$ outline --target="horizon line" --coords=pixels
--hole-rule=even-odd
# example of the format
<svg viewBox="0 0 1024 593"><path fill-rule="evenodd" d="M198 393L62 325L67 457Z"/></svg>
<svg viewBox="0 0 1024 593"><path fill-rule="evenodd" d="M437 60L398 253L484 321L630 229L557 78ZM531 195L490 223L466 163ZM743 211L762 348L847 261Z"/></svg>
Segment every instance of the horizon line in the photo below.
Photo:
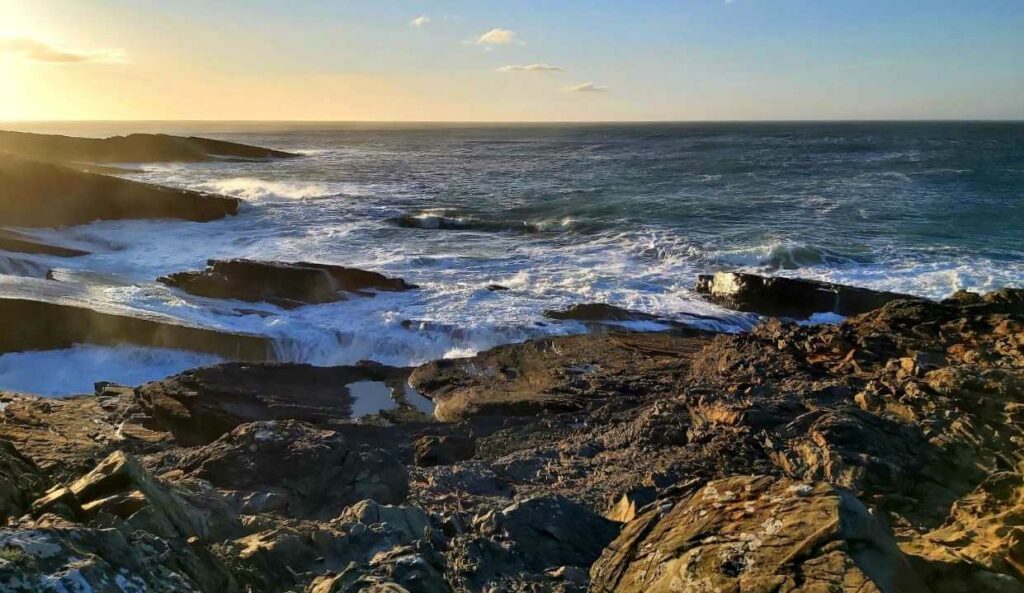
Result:
<svg viewBox="0 0 1024 593"><path fill-rule="evenodd" d="M195 123L250 124L408 124L431 125L580 125L634 124L653 124L776 123L782 124L787 123L1024 123L1024 118L893 118L809 119L695 119L603 120L399 120L265 119L199 119L30 119L0 120L0 124L100 124L133 123L168 124Z"/></svg>

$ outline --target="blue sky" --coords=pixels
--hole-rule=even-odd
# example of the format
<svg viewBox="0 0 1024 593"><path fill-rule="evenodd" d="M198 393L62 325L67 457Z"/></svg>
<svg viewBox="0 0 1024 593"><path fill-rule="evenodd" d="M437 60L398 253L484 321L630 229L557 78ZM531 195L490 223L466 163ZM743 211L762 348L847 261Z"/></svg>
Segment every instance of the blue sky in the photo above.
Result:
<svg viewBox="0 0 1024 593"><path fill-rule="evenodd" d="M949 1L807 0L573 1L314 1L0 0L0 73L15 83L0 91L0 119L195 119L524 120L968 119L1024 119L1024 2L1004 0Z"/></svg>

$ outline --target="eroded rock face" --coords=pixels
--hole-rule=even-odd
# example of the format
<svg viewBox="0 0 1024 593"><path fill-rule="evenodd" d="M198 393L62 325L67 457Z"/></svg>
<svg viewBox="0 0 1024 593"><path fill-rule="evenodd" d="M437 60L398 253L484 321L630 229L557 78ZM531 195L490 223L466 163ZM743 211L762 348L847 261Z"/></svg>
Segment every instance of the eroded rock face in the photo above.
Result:
<svg viewBox="0 0 1024 593"><path fill-rule="evenodd" d="M0 525L4 524L10 518L17 517L29 510L33 500L47 489L49 481L32 461L20 454L9 441L0 440Z"/></svg>
<svg viewBox="0 0 1024 593"><path fill-rule="evenodd" d="M408 494L408 475L403 465L386 451L361 444L334 431L320 429L303 422L283 420L244 424L210 444L187 451L175 463L176 467L192 477L208 481L219 488L241 494L272 493L282 501L275 507L289 516L326 519L337 516L346 506L368 498L386 505L403 502Z"/></svg>
<svg viewBox="0 0 1024 593"><path fill-rule="evenodd" d="M389 278L379 273L338 266L305 262L291 263L234 259L230 260L209 260L206 269L196 272L181 272L158 278L160 282L198 296L235 299L253 302L265 301L287 308L345 300L350 295L372 296L371 290L388 291L401 291L417 288L401 279Z"/></svg>
<svg viewBox="0 0 1024 593"><path fill-rule="evenodd" d="M210 442L243 423L267 420L291 419L332 426L351 422L352 398L347 386L358 381L377 381L392 385L402 384L408 371L372 363L341 367L315 367L310 365L269 363L263 364L229 363L187 371L163 380L146 384L136 389L136 398L142 408L151 414L157 423L173 433L181 444L201 444Z"/></svg>
<svg viewBox="0 0 1024 593"><path fill-rule="evenodd" d="M700 276L696 288L697 292L705 294L714 302L737 310L781 317L804 319L815 313L830 312L845 316L861 314L878 308L891 301L917 298L907 295L873 290L812 280L777 277L767 277L748 273L720 272L713 275Z"/></svg>
<svg viewBox="0 0 1024 593"><path fill-rule="evenodd" d="M628 525L591 569L591 591L625 593L653 593L681 591L823 591L899 593L917 593L927 590L898 548L893 536L851 495L826 484L810 484L768 477L739 477L712 482L673 504L651 510Z"/></svg>
<svg viewBox="0 0 1024 593"><path fill-rule="evenodd" d="M180 189L174 189L76 170L63 166L29 160L0 152L0 218L6 226L58 226L83 224L98 220L116 220L138 218L173 218L201 222L219 219L236 213L239 203L237 199Z"/></svg>
<svg viewBox="0 0 1024 593"><path fill-rule="evenodd" d="M709 339L706 333L689 332L684 334L610 334L602 336L575 336L552 338L498 347L470 358L435 361L418 367L409 378L410 385L436 403L435 416L442 420L451 421L481 415L531 415L542 411L561 412L581 409L594 399L639 393L654 394L674 389L676 374L688 367L690 359Z"/></svg>

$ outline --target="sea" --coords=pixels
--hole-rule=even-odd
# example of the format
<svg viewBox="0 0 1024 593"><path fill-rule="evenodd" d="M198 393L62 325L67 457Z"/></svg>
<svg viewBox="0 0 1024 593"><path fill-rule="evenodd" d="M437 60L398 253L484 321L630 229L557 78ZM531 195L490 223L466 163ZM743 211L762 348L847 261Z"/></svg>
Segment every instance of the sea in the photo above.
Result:
<svg viewBox="0 0 1024 593"><path fill-rule="evenodd" d="M720 331L747 331L756 320L709 304L693 291L697 275L725 269L820 279L941 299L960 289L979 291L1024 285L1024 123L964 122L538 124L212 123L99 122L2 125L7 129L99 137L140 131L196 135L296 152L301 158L271 161L221 161L191 164L117 164L124 178L240 197L239 215L208 223L161 220L105 221L59 229L19 229L45 241L89 251L83 258L58 258L0 253L0 295L45 292L54 279L71 288L79 301L105 310L158 312L197 325L271 336L279 359L336 366L367 359L394 365L413 365L437 358L464 357L495 346L543 336L589 331L578 322L551 322L542 312L584 302L609 303ZM207 259L231 257L338 264L382 272L419 285L419 290L294 309L190 296L155 282L164 273L201 269ZM96 380L134 385L219 360L209 355L160 349L82 345L58 351L0 355L0 389L59 396L92 392ZM659 323L636 322L635 329L660 329ZM510 290L488 290L495 283Z"/></svg>

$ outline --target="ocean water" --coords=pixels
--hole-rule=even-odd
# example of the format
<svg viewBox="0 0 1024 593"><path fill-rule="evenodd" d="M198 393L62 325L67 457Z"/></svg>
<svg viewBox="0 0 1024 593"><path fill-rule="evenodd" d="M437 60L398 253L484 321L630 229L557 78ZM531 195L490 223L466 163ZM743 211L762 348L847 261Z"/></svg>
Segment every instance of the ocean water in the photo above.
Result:
<svg viewBox="0 0 1024 593"><path fill-rule="evenodd" d="M940 298L962 288L983 291L1024 283L1024 123L837 123L545 125L283 124L131 124L5 126L96 137L143 130L193 134L299 152L302 158L269 162L222 162L195 164L124 164L127 178L232 195L245 201L238 216L210 223L171 221L111 221L61 229L25 230L41 239L93 252L75 260L0 253L0 294L45 289L44 271L53 267L56 279L75 287L76 299L110 309L153 311L208 326L272 335L281 358L324 365L371 359L401 365L470 354L500 344L546 335L586 331L581 324L544 321L542 310L593 301L607 302L726 331L744 331L752 320L705 303L691 291L697 274L724 269L815 278ZM199 268L214 256L319 261L376 270L420 285L422 290L285 311L270 305L200 299L155 283L160 274ZM89 392L93 381L123 378L139 382L178 370L195 358L184 353L92 348L0 356L0 387L55 394ZM24 372L61 364L60 374ZM488 292L492 282L509 287L510 291Z"/></svg>

